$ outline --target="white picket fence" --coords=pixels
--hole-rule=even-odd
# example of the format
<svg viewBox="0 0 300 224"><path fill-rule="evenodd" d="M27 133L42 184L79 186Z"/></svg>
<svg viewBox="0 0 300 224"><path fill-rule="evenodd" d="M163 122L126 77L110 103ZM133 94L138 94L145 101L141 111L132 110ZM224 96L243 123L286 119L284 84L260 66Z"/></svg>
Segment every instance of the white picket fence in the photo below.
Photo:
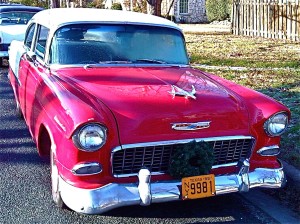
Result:
<svg viewBox="0 0 300 224"><path fill-rule="evenodd" d="M300 41L300 9L299 0L234 0L232 10L232 32L237 35L258 36L270 38L284 39L288 39L296 41Z"/></svg>

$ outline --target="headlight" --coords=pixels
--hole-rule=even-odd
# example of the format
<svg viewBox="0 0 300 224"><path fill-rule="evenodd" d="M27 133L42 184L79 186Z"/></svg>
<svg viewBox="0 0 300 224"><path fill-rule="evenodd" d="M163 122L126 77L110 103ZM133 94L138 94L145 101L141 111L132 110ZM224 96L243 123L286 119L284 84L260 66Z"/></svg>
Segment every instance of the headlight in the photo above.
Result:
<svg viewBox="0 0 300 224"><path fill-rule="evenodd" d="M106 142L107 134L106 135L107 130L104 126L97 124L88 124L78 129L74 134L72 138L74 143L76 147L84 151L92 152L96 151L102 147L105 143Z"/></svg>
<svg viewBox="0 0 300 224"><path fill-rule="evenodd" d="M269 136L278 136L282 134L286 130L288 123L288 117L286 113L282 112L274 115L267 120L264 125L264 128L266 132Z"/></svg>

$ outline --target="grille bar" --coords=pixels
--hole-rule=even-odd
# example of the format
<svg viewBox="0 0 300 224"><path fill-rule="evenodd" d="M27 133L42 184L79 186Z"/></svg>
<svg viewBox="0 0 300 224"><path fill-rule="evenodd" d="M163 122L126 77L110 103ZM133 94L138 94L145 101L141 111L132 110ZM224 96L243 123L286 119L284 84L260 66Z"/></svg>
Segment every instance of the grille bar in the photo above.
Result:
<svg viewBox="0 0 300 224"><path fill-rule="evenodd" d="M152 143L148 143L127 145L114 149L112 153L112 172L115 177L132 176L137 174L142 167L146 167L153 173L160 174L167 173L171 161L172 151L179 145L183 145L193 140L181 140L179 141L175 141ZM229 137L205 139L194 139L197 141L205 141L210 143L213 147L215 160L213 167L221 166L231 164L235 164L242 159L249 158L254 144L254 140L252 137L244 136L232 136L234 137Z"/></svg>

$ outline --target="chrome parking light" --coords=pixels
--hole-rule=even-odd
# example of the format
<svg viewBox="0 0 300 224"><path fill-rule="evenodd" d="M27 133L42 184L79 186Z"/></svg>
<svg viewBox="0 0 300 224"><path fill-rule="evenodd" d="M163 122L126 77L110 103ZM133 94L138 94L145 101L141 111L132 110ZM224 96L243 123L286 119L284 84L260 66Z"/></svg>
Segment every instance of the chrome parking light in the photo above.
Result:
<svg viewBox="0 0 300 224"><path fill-rule="evenodd" d="M100 164L96 162L91 162L89 163L84 163L75 165L73 169L72 168L72 173L77 176L81 176L90 175L98 174L102 172L102 168L101 164Z"/></svg>
<svg viewBox="0 0 300 224"><path fill-rule="evenodd" d="M276 156L280 154L280 149L278 145L274 145L270 146L264 147L258 150L257 153L261 155L262 156Z"/></svg>

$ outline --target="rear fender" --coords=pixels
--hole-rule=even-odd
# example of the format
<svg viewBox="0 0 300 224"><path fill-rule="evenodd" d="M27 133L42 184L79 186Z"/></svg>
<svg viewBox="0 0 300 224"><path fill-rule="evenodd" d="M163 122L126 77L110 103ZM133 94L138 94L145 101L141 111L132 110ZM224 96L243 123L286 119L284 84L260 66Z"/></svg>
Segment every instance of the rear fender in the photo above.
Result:
<svg viewBox="0 0 300 224"><path fill-rule="evenodd" d="M10 45L9 50L9 63L12 70L15 76L18 78L19 74L19 67L20 61L22 57L26 52L25 48L24 50L23 42L21 41L13 40Z"/></svg>

